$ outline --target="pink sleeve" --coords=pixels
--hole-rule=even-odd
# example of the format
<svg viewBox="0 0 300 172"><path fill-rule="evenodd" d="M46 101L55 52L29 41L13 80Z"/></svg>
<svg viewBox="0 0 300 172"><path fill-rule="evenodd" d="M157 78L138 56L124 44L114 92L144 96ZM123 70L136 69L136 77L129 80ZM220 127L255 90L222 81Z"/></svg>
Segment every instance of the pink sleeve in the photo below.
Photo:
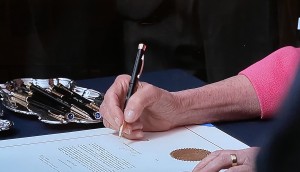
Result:
<svg viewBox="0 0 300 172"><path fill-rule="evenodd" d="M253 86L255 90L258 97L261 109L261 118L267 118L272 117L274 113L278 108L283 100L289 88L292 83L295 76L296 70L300 62L300 48L288 46L289 47L284 47L274 52L263 59L252 65L239 73L245 75L249 79Z"/></svg>

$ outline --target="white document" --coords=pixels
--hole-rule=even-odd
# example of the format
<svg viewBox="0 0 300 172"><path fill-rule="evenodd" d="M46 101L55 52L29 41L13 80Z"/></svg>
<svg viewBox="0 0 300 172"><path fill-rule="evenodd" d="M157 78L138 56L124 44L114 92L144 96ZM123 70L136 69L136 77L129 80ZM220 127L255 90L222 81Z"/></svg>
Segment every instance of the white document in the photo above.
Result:
<svg viewBox="0 0 300 172"><path fill-rule="evenodd" d="M164 171L180 172L191 171L199 161L184 161L175 159L169 155L173 150L187 148L198 148L207 150L211 152L216 150L225 149L240 149L247 148L248 146L213 126L208 124L206 125L199 125L183 127L164 132L146 132L143 140L135 141L119 137L113 130L103 128L73 132L40 136L31 137L7 140L0 141L0 169L4 172L9 171L16 172L20 171L25 172L41 171L46 172L116 172L147 171L166 172Z"/></svg>

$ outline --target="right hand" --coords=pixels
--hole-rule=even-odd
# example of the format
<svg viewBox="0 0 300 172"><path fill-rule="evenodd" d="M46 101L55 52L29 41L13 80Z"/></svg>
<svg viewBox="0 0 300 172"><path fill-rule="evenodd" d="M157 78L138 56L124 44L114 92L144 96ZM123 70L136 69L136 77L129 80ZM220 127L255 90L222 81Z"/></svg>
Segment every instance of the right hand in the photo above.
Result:
<svg viewBox="0 0 300 172"><path fill-rule="evenodd" d="M138 87L136 91L129 99L126 107L123 114L123 108L129 84L130 76L126 75L119 75L116 79L112 85L107 91L105 95L104 99L100 107L100 112L103 118L103 122L105 127L113 129L117 131L119 130L122 123L124 119L127 122L123 129L123 136L130 139L139 139L143 137L143 131L164 131L176 127L176 113L178 113L178 108L180 107L176 98L173 93L167 91L154 86L145 82L139 82Z"/></svg>

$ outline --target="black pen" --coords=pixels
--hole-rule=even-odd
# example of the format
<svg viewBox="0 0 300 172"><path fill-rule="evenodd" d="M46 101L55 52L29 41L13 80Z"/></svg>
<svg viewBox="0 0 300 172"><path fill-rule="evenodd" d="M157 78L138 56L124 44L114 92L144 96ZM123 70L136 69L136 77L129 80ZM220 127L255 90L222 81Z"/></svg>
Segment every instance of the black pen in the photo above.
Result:
<svg viewBox="0 0 300 172"><path fill-rule="evenodd" d="M65 112L53 107L31 99L31 96L28 96L17 93L12 92L11 95L12 93L11 101L12 99L14 103L15 102L29 109L33 108L31 107L36 107L44 111L46 111L53 114L59 114L62 116L66 117L66 118L71 115L72 116L74 116L75 115L70 112L66 113ZM62 115L63 114L65 115Z"/></svg>
<svg viewBox="0 0 300 172"><path fill-rule="evenodd" d="M63 95L64 95L64 97L68 99L76 105L80 104L84 104L84 106L86 106L91 109L98 112L99 110L99 106L94 102L80 95L72 90L71 90L60 83L57 83L59 84L53 86L51 89L52 92L57 92Z"/></svg>
<svg viewBox="0 0 300 172"><path fill-rule="evenodd" d="M73 105L81 109L89 114L96 120L102 119L101 118L101 116L99 112L99 108L89 100L82 97L78 94L77 93L77 97L73 96L70 96L63 94L60 93L55 90L53 86L52 89L49 89L50 92L57 96L62 100L69 104ZM57 88L59 87L54 87ZM85 101L86 103L83 102Z"/></svg>
<svg viewBox="0 0 300 172"><path fill-rule="evenodd" d="M92 119L89 114L76 106L72 104L71 105L61 99L57 98L50 94L52 92L49 92L45 90L38 86L31 83L28 84L29 89L33 90L32 96L36 94L34 93L40 94L37 96L43 96L49 99L46 101L51 101L53 103L58 103L56 104L62 108L59 110L66 110L73 113L73 112L78 116L84 119L91 120L93 120Z"/></svg>
<svg viewBox="0 0 300 172"><path fill-rule="evenodd" d="M133 94L135 90L138 83L138 79L140 78L143 68L144 64L144 54L146 49L146 45L142 43L141 42L138 46L138 51L136 57L135 62L132 73L127 94L125 100L124 108L123 111L124 111L126 106L129 99ZM125 124L125 120L123 120L123 122L119 130L119 135L121 138L123 131L123 129Z"/></svg>

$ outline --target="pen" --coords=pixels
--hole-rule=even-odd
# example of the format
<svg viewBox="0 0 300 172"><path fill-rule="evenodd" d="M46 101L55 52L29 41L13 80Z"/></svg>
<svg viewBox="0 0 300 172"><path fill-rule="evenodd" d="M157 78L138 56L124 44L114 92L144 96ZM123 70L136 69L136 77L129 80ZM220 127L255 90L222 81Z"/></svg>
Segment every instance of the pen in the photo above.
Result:
<svg viewBox="0 0 300 172"><path fill-rule="evenodd" d="M59 84L53 86L51 89L52 90L54 90L60 93L61 94L62 94L77 101L78 102L85 104L88 104L92 102L93 101L91 101L87 99L75 92L69 89L60 83L57 83Z"/></svg>
<svg viewBox="0 0 300 172"><path fill-rule="evenodd" d="M83 104L89 108L93 109L95 111L99 111L99 106L94 102L80 95L72 90L71 90L60 83L57 83L59 84L53 86L51 89L53 91L57 92L61 94L70 101L76 104Z"/></svg>
<svg viewBox="0 0 300 172"><path fill-rule="evenodd" d="M52 114L60 114L62 116L63 113L64 115L67 119L69 115L73 116L75 115L71 112L66 112L52 106L50 106L41 102L34 100L33 100L31 96L21 95L22 94L11 92L13 93L11 93L13 97L11 97L12 101L17 103L29 109L32 109L29 107L36 107L42 110L47 111Z"/></svg>
<svg viewBox="0 0 300 172"><path fill-rule="evenodd" d="M60 110L71 112L75 114L81 118L89 120L93 120L92 119L88 113L83 110L72 104L71 105L61 99L56 98L55 96L50 94L51 93L31 83L28 84L30 85L28 85L31 90L33 90L33 92L32 96L33 96L37 93L39 95L35 95L41 97L48 98L47 101L52 104L55 104L60 107ZM46 100L45 98L44 101Z"/></svg>
<svg viewBox="0 0 300 172"><path fill-rule="evenodd" d="M81 109L89 114L90 114L93 119L97 120L101 119L101 114L100 116L99 110L97 106L87 99L86 100L83 96L82 99L80 95L75 93L77 96L77 97L69 95L58 93L55 88L59 88L57 87L53 87L53 88L49 90L49 91L57 96L64 101Z"/></svg>
<svg viewBox="0 0 300 172"><path fill-rule="evenodd" d="M140 77L143 69L144 63L144 54L146 49L146 45L142 43L141 42L138 46L138 51L136 57L135 62L132 73L127 94L125 100L124 108L123 111L124 111L126 106L129 99L133 94L136 88L137 82L138 84L138 80ZM119 130L119 137L121 137L123 132L124 125L126 125L125 120L123 120L123 122Z"/></svg>

